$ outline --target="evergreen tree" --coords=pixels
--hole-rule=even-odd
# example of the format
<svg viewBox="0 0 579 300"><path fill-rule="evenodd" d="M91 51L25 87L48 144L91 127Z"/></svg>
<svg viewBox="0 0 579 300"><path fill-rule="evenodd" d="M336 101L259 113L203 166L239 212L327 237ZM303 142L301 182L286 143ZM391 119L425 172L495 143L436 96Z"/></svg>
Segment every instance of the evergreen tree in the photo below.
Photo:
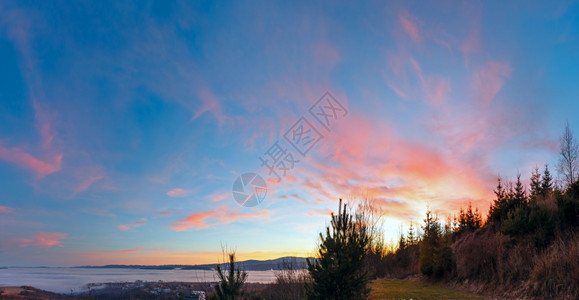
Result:
<svg viewBox="0 0 579 300"><path fill-rule="evenodd" d="M495 199L491 205L488 216L488 220L493 221L500 221L502 214L502 210L508 197L508 194L502 184L502 178L499 176L497 180L498 182L496 189L494 191Z"/></svg>
<svg viewBox="0 0 579 300"><path fill-rule="evenodd" d="M407 245L414 245L418 242L418 238L416 233L415 232L414 227L412 222L411 222L408 230L407 237Z"/></svg>
<svg viewBox="0 0 579 300"><path fill-rule="evenodd" d="M217 299L222 300L233 300L240 296L241 296L241 289L247 278L247 272L239 269L235 264L235 252L228 253L229 260L227 273L221 269L221 265L217 265L216 268L217 273L220 280L219 284L215 286L216 295Z"/></svg>
<svg viewBox="0 0 579 300"><path fill-rule="evenodd" d="M530 178L530 191L531 195L530 195L532 199L536 199L538 196L542 194L541 174L539 172L538 167L535 167L535 169L532 173L531 177Z"/></svg>
<svg viewBox="0 0 579 300"><path fill-rule="evenodd" d="M525 188L520 180L521 176L520 172L517 176L517 182L516 180L513 196L513 203L512 207L513 206L519 207L527 203L526 189Z"/></svg>
<svg viewBox="0 0 579 300"><path fill-rule="evenodd" d="M398 249L400 250L404 250L406 248L408 244L406 239L402 233L400 236L400 238L398 244Z"/></svg>
<svg viewBox="0 0 579 300"><path fill-rule="evenodd" d="M460 209L459 220L459 231L474 231L482 226L482 218L477 208L474 212L472 209L472 204L470 201L466 210Z"/></svg>
<svg viewBox="0 0 579 300"><path fill-rule="evenodd" d="M366 298L368 291L367 285L368 279L367 273L364 269L364 259L370 243L367 226L360 218L359 213L355 217L346 210L346 205L342 206L341 198L337 215L332 214L330 226L326 227L325 234L320 233L320 241L317 258L311 261L307 259L308 270L312 280L307 289L309 299L357 299Z"/></svg>
<svg viewBox="0 0 579 300"><path fill-rule="evenodd" d="M443 238L440 223L438 217L432 215L431 211L428 209L424 223L423 230L424 232L423 239L420 245L419 252L420 272L426 276L438 278L451 271L453 266L452 254L452 250L446 243L445 239Z"/></svg>
<svg viewBox="0 0 579 300"><path fill-rule="evenodd" d="M545 166L542 178L541 187L541 192L543 196L545 196L552 192L553 188L553 180L548 167L548 164L545 164Z"/></svg>

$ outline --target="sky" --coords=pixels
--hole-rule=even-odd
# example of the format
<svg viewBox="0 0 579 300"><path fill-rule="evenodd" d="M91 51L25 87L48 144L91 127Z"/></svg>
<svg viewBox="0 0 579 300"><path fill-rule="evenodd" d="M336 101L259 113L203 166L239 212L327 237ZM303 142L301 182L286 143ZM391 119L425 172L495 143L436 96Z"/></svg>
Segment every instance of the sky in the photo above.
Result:
<svg viewBox="0 0 579 300"><path fill-rule="evenodd" d="M513 180L519 172L526 183L533 169L548 164L555 176L560 136L566 123L579 135L579 4L572 1L368 1L182 1L4 1L0 2L0 256L0 266L65 266L118 264L193 264L218 262L223 247L235 249L240 260L313 255L320 231L328 224L331 211L337 210L339 197L352 203L369 198L381 209L386 242L395 241L411 222L420 223L428 206L443 219L470 203L487 214L497 176ZM244 186L252 172L265 181L253 207L240 205L232 192L239 177L248 196L257 182Z"/></svg>

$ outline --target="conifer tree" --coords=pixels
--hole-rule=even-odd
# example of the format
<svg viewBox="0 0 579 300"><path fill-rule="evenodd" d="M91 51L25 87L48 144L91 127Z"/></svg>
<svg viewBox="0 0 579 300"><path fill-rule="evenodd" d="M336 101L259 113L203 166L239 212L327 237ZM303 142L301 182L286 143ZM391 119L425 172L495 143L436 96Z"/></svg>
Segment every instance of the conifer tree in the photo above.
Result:
<svg viewBox="0 0 579 300"><path fill-rule="evenodd" d="M531 195L530 195L532 199L536 199L538 196L542 194L541 179L541 175L539 172L538 167L535 167L535 169L532 173L530 179L530 191Z"/></svg>
<svg viewBox="0 0 579 300"><path fill-rule="evenodd" d="M467 230L470 231L474 231L482 226L482 218L477 208L474 212L472 209L472 204L470 201L467 208L464 212L461 207L459 217L459 231L463 231Z"/></svg>
<svg viewBox="0 0 579 300"><path fill-rule="evenodd" d="M358 213L355 218L346 208L346 204L342 207L341 198L337 215L332 214L330 226L326 227L326 234L320 233L320 242L316 259L312 260L307 259L308 270L312 280L307 287L308 299L361 299L366 297L368 292L367 284L368 280L367 273L364 269L364 258L370 243L367 226L361 219Z"/></svg>
<svg viewBox="0 0 579 300"><path fill-rule="evenodd" d="M235 258L235 254L236 253L232 252L228 254L229 261L227 265L229 269L226 271L222 270L221 265L217 265L216 268L217 273L220 280L219 284L215 286L216 295L217 299L222 300L233 300L240 296L241 296L241 289L247 278L247 272L240 269L236 265Z"/></svg>
<svg viewBox="0 0 579 300"><path fill-rule="evenodd" d="M518 207L522 206L522 205L526 204L527 201L526 190L521 181L521 176L520 172L517 176L517 182L516 180L513 196L513 206Z"/></svg>
<svg viewBox="0 0 579 300"><path fill-rule="evenodd" d="M508 193L505 189L502 184L502 178L499 176L497 180L498 181L496 189L494 190L495 198L489 210L488 216L488 220L493 221L500 221L502 214L502 209L505 205L505 203L508 197Z"/></svg>
<svg viewBox="0 0 579 300"><path fill-rule="evenodd" d="M410 245L414 245L418 242L418 238L416 233L415 232L414 227L412 222L411 222L408 230L407 237L407 244Z"/></svg>
<svg viewBox="0 0 579 300"><path fill-rule="evenodd" d="M541 192L543 196L547 195L552 191L553 187L553 180L548 167L548 164L545 164L545 166L542 178L541 187Z"/></svg>
<svg viewBox="0 0 579 300"><path fill-rule="evenodd" d="M430 277L441 277L452 270L453 265L452 254L452 250L443 238L440 223L438 217L432 215L431 211L427 210L423 228L424 233L422 241L420 245L419 252L420 271L423 274Z"/></svg>

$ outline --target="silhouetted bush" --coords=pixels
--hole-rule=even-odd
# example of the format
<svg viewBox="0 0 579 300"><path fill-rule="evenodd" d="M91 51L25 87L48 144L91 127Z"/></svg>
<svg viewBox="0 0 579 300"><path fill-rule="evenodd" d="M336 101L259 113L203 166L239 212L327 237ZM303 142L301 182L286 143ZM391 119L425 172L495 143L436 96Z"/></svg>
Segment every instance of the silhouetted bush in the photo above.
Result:
<svg viewBox="0 0 579 300"><path fill-rule="evenodd" d="M557 197L557 205L559 209L560 228L564 231L569 230L575 230L579 225L579 181L569 186L569 187L565 193Z"/></svg>

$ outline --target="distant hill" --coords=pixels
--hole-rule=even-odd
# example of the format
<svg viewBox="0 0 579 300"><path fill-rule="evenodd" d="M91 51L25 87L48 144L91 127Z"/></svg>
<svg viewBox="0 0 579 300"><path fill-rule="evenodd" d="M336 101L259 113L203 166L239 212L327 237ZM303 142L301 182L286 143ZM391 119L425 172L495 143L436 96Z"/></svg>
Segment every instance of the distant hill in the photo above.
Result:
<svg viewBox="0 0 579 300"><path fill-rule="evenodd" d="M277 270L287 268L288 264L297 269L303 269L307 268L306 258L300 257L293 257L289 256L270 260L249 260L237 262L241 269L252 271ZM115 265L93 266L77 266L73 268L111 268L134 269L157 270L211 270L216 268L217 263L212 264L192 265ZM226 267L227 263L221 263L222 268Z"/></svg>

